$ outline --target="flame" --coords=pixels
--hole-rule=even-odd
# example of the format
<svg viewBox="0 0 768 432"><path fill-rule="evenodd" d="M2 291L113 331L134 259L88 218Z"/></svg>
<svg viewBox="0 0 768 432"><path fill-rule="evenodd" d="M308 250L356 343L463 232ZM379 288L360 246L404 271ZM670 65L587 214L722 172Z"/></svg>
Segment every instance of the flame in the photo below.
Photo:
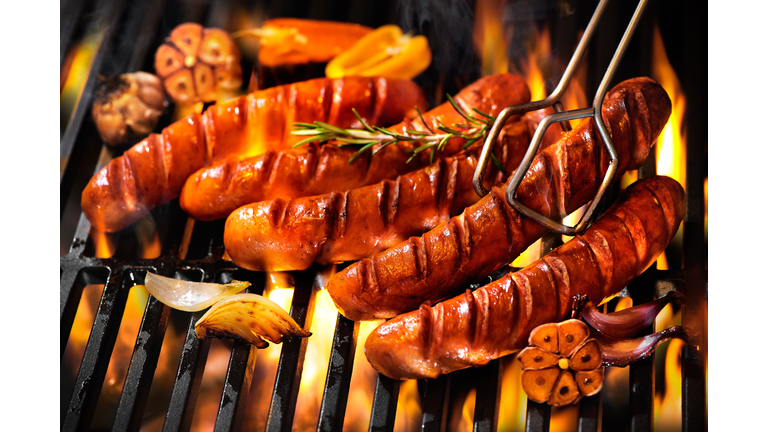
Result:
<svg viewBox="0 0 768 432"><path fill-rule="evenodd" d="M103 284L84 286L82 294L72 326L70 334L65 351L65 363L69 365L77 365L81 362L87 342L89 338L95 315L104 288ZM71 378L74 379L77 373L77 367L66 368L72 372Z"/></svg>
<svg viewBox="0 0 768 432"><path fill-rule="evenodd" d="M67 55L67 61L61 71L60 82L60 104L64 106L68 106L76 103L86 83L95 53L101 42L103 34L103 29L98 31L93 32L77 43L74 43ZM69 110L74 110L74 107L70 107Z"/></svg>
<svg viewBox="0 0 768 432"><path fill-rule="evenodd" d="M541 100L547 97L547 93L544 75L540 67L540 63L549 61L551 50L551 42L550 33L548 27L544 27L541 31L536 30L535 38L536 42L532 49L528 51L526 60L522 66L523 70L521 72L526 79L531 93L531 101Z"/></svg>
<svg viewBox="0 0 768 432"><path fill-rule="evenodd" d="M518 268L523 268L539 259L541 255L541 244L542 242L540 238L539 240L532 244L524 251L512 262L511 266Z"/></svg>
<svg viewBox="0 0 768 432"><path fill-rule="evenodd" d="M107 233L94 229L90 229L90 237L94 247L94 256L97 258L109 258L113 256L117 247L117 241L119 237L119 233Z"/></svg>
<svg viewBox="0 0 768 432"><path fill-rule="evenodd" d="M501 11L502 4L501 0L478 1L475 10L475 23L472 36L474 47L480 54L483 75L489 75L508 71L507 48L507 39L504 34L504 30L500 18L502 15Z"/></svg>
<svg viewBox="0 0 768 432"><path fill-rule="evenodd" d="M401 382L398 398L395 420L394 431L399 432L415 432L420 430L421 426L421 418L422 414L421 405L421 398L418 391L417 380L407 380Z"/></svg>
<svg viewBox="0 0 768 432"><path fill-rule="evenodd" d="M308 340L307 348L296 408L296 416L294 420L294 426L301 430L309 428L316 428L324 387L333 339L338 311L326 290L321 290L316 293L314 316L311 327L312 336Z"/></svg>
<svg viewBox="0 0 768 432"><path fill-rule="evenodd" d="M527 404L527 398L522 388L521 380L522 370L517 360L517 355L512 355L503 359L503 368L500 401L499 406L504 408L500 410L498 424L498 430L502 431L517 430L524 430Z"/></svg>
<svg viewBox="0 0 768 432"><path fill-rule="evenodd" d="M665 374L665 391L663 396L657 394L654 399L654 405L655 415L654 422L655 430L661 432L678 430L679 425L682 424L682 392L681 363L680 359L684 342L679 339L672 339L669 342L666 352L665 364L664 370Z"/></svg>
<svg viewBox="0 0 768 432"><path fill-rule="evenodd" d="M655 25L653 39L653 56L652 77L667 91L672 103L672 110L669 120L662 131L657 143L657 174L669 176L677 180L685 189L686 159L686 143L683 119L686 107L686 100L680 83L667 57L658 26Z"/></svg>
<svg viewBox="0 0 768 432"><path fill-rule="evenodd" d="M704 231L705 243L708 243L708 176L704 180Z"/></svg>
<svg viewBox="0 0 768 432"><path fill-rule="evenodd" d="M461 419L454 429L454 430L472 432L474 425L474 414L476 402L476 388L471 388L464 401L461 414Z"/></svg>
<svg viewBox="0 0 768 432"><path fill-rule="evenodd" d="M570 406L557 407L553 407L551 411L550 430L552 432L576 432L577 429L579 413L578 406L574 405L568 405Z"/></svg>
<svg viewBox="0 0 768 432"><path fill-rule="evenodd" d="M382 320L364 321L359 323L358 336L356 350L354 356L354 366L351 379L347 405L344 420L344 430L366 430L369 425L371 412L373 404L373 393L376 383L377 373L370 364L365 356L364 349L364 344L369 334L384 321Z"/></svg>

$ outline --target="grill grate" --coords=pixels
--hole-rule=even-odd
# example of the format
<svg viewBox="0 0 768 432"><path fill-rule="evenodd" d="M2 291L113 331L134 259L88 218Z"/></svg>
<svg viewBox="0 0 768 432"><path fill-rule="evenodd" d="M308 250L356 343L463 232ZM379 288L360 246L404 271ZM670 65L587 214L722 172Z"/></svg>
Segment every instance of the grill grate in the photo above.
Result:
<svg viewBox="0 0 768 432"><path fill-rule="evenodd" d="M235 1L212 4L205 1L127 2L72 0L62 4L61 63L63 69L73 43L91 32L103 31L80 99L68 116L61 138L61 172L60 176L62 243L69 246L60 259L60 356L62 361L84 287L97 283L105 286L71 393L62 394L61 430L88 430L92 422L131 287L143 283L146 271L186 280L226 283L234 279L251 281L250 292L262 293L266 283L265 274L241 270L225 259L221 237L223 222L195 223L188 251L178 252L185 241L188 219L175 200L152 213L162 246L158 259L136 258L141 234L134 226L117 235L117 250L111 258L94 258L89 222L79 212L79 194L92 173L118 154L102 144L88 113L97 75L151 69L153 49L180 22L194 21L222 27L226 9L241 5ZM687 295L690 304L683 309L683 324L700 330L705 323L707 272L704 240L704 179L707 173L704 146L689 146L687 158L688 214L684 222L684 270L663 271L652 268L628 287L635 301L644 301L656 294L678 289ZM500 413L509 407L500 406L501 378L507 361L495 360L483 368L461 371L429 381L419 381L422 408L421 431L449 431L453 402L475 388L474 431L496 431ZM151 296L147 302L111 429L123 431L140 429L166 331L174 312ZM191 426L212 341L195 339L193 327L201 312L184 314L186 333L163 424L163 431L187 431ZM317 427L317 431L342 431L358 340L359 324L338 315ZM259 350L234 340L215 423L215 430L238 430L242 424ZM283 343L266 424L267 431L287 431L292 429L308 340ZM706 430L705 352L685 348L683 354L683 430ZM630 366L629 429L633 431L653 430L653 402L656 372L653 357ZM379 375L375 380L369 431L393 430L401 382ZM289 313L305 329L312 324L320 268L293 273L296 289ZM576 428L580 431L598 431L607 426L602 393L580 401ZM552 411L549 406L528 402L525 425L526 431L549 431ZM287 6L273 5L273 14L291 16ZM370 8L363 11L358 8L354 13L369 17L375 15ZM640 176L656 171L650 163ZM327 2L319 2L310 10L320 10ZM594 9L588 4L586 16ZM169 123L166 116L159 125Z"/></svg>

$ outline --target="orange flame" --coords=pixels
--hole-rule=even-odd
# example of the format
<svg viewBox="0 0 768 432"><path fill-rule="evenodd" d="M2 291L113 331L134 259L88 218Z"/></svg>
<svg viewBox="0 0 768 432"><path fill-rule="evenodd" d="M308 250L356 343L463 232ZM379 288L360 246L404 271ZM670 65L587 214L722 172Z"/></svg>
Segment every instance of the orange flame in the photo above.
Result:
<svg viewBox="0 0 768 432"><path fill-rule="evenodd" d="M500 407L504 407L499 412L498 430L502 431L515 430L525 430L525 418L526 414L527 398L522 388L521 378L522 374L522 370L517 360L517 356L513 355L502 359L503 363L503 368L500 401Z"/></svg>
<svg viewBox="0 0 768 432"><path fill-rule="evenodd" d="M654 422L655 430L661 432L677 430L682 423L682 390L681 367L680 357L684 343L681 339L671 339L667 348L666 353L664 372L665 374L665 391L663 396L657 394L654 399L654 403L655 417Z"/></svg>
<svg viewBox="0 0 768 432"><path fill-rule="evenodd" d="M686 107L686 100L680 83L667 57L659 29L655 26L653 41L653 63L652 76L667 92L672 102L672 112L670 118L662 131L657 143L657 174L669 176L675 179L685 187L686 161L686 143L683 119Z"/></svg>
<svg viewBox="0 0 768 432"><path fill-rule="evenodd" d="M476 49L480 54L483 75L489 75L508 71L507 48L507 39L504 34L504 30L500 18L502 16L501 9L502 4L501 0L477 1L475 13L475 23L472 36L473 42Z"/></svg>
<svg viewBox="0 0 768 432"><path fill-rule="evenodd" d="M117 247L117 242L119 235L118 233L106 233L92 228L89 235L94 246L94 254L96 258L109 258L113 256Z"/></svg>
<svg viewBox="0 0 768 432"><path fill-rule="evenodd" d="M465 431L470 432L473 430L474 422L474 414L476 402L476 389L472 388L468 393L464 401L461 414L461 418L459 422L453 430L460 431Z"/></svg>
<svg viewBox="0 0 768 432"><path fill-rule="evenodd" d="M417 380L401 381L396 411L394 431L399 432L415 432L421 429L421 417L422 413L421 404L421 399L418 390Z"/></svg>
<svg viewBox="0 0 768 432"><path fill-rule="evenodd" d="M655 25L653 39L653 54L652 77L667 91L672 103L672 111L669 119L660 135L656 146L657 152L657 174L672 177L686 189L686 142L685 125L683 121L686 108L686 100L680 83L668 59L663 43L659 28ZM682 249L682 229L679 229L671 243L671 247ZM660 271L669 269L666 253L663 253L657 262L657 267Z"/></svg>

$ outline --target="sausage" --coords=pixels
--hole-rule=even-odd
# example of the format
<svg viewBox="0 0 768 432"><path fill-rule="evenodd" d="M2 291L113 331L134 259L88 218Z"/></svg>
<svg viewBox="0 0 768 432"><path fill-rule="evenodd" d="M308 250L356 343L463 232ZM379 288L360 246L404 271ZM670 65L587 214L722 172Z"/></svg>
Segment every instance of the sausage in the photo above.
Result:
<svg viewBox="0 0 768 432"><path fill-rule="evenodd" d="M238 267L258 271L275 271L304 270L314 263L322 265L364 258L433 228L480 199L473 189L472 179L482 145L478 143L450 158L442 158L427 167L398 176L395 180L384 180L376 184L354 189L344 192L292 199L278 198L251 204L238 208L228 217L224 232L224 242L228 255ZM493 150L506 170L502 171L492 164L486 173L485 182L487 187L505 182L507 173L511 173L519 164L530 142L530 129L526 123L519 121L505 125L499 144Z"/></svg>
<svg viewBox="0 0 768 432"><path fill-rule="evenodd" d="M226 218L232 211L244 205L274 198L291 198L324 194L336 191L343 191L395 178L399 175L430 164L427 152L423 152L419 158L407 163L418 143L401 142L385 147L371 158L372 151L366 152L352 163L347 163L359 149L330 144L309 146L278 152L268 152L262 155L242 160L231 158L201 170L189 177L181 192L180 205L194 219L206 221ZM504 73L482 78L460 91L454 98L468 113L473 107L490 115L496 115L506 106L529 102L530 92L524 80L516 75ZM447 102L423 114L424 119L434 131L441 124L467 123ZM389 128L400 133L410 130L427 130L419 117L404 122ZM449 157L458 152L466 142L459 138L450 140L442 154Z"/></svg>
<svg viewBox="0 0 768 432"><path fill-rule="evenodd" d="M569 317L573 296L580 294L595 299L607 299L619 293L623 287L652 264L672 239L685 213L684 191L680 184L668 177L659 176L638 181L627 189L613 206L585 232L521 270L511 273L474 291L468 289L465 293L430 307L425 303L417 310L399 316L379 326L368 337L365 343L365 353L371 365L382 374L394 379L435 378L441 374L465 368L483 366L491 360L525 348L530 331L541 324L560 321Z"/></svg>
<svg viewBox="0 0 768 432"><path fill-rule="evenodd" d="M506 201L506 184L491 189L490 193L459 215L418 237L413 237L390 249L350 265L330 278L326 288L341 314L352 320L387 318L416 309L424 301L439 301L452 295L463 286L491 273L512 260L547 231L542 225L517 213ZM533 210L548 217L561 218L589 201L595 194L608 167L608 155L599 138L594 121L590 118L536 157L517 191L516 198ZM603 105L602 114L618 154L617 171L619 176L628 169L636 169L642 165L671 112L671 103L665 91L649 78L636 78L621 83L607 95Z"/></svg>
<svg viewBox="0 0 768 432"><path fill-rule="evenodd" d="M210 107L202 114L194 114L171 124L160 133L151 135L129 149L121 156L114 159L94 175L82 193L81 208L95 229L110 232L119 231L134 222L154 208L178 196L187 177L206 165L231 155L240 158L250 157L267 151L288 148L301 138L290 134L294 122L310 122L319 120L342 127L361 126L351 109L355 108L364 120L379 125L389 125L402 120L404 116L415 115L414 106L426 107L426 100L420 88L411 81L379 78L350 77L334 80L323 78L262 90Z"/></svg>

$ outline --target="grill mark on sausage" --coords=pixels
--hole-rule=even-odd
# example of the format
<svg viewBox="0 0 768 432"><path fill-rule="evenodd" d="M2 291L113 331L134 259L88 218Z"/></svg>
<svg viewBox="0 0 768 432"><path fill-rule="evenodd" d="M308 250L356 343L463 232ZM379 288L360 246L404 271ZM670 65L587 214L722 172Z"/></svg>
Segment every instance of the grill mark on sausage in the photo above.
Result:
<svg viewBox="0 0 768 432"><path fill-rule="evenodd" d="M392 222L389 216L389 203L391 191L391 181L387 180L380 183L380 188L378 192L378 208L381 219L384 223L384 228L386 229L392 226Z"/></svg>
<svg viewBox="0 0 768 432"><path fill-rule="evenodd" d="M330 205L326 215L327 220L326 224L328 232L322 241L324 244L328 238L342 238L346 230L346 224L347 224L349 193L346 191L342 193L332 192L330 196Z"/></svg>

